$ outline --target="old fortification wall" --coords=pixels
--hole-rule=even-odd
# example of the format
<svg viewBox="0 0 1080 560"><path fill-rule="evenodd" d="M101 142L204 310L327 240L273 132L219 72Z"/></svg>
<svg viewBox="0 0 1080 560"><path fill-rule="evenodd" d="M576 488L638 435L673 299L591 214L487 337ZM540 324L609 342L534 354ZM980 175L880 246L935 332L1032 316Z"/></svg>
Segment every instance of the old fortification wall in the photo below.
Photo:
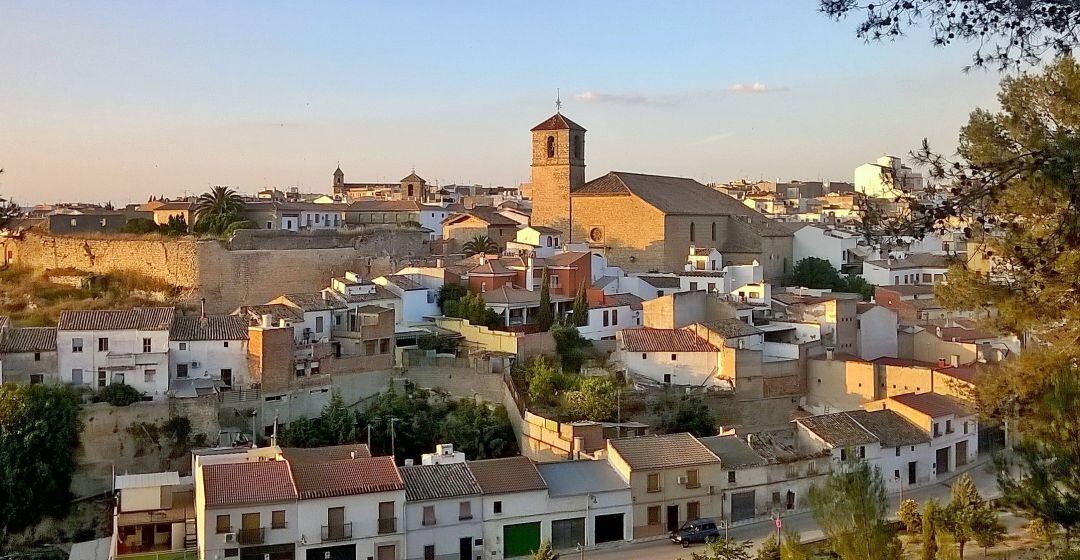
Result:
<svg viewBox="0 0 1080 560"><path fill-rule="evenodd" d="M241 231L229 242L196 239L140 236L60 236L31 231L19 239L5 240L14 262L39 270L69 268L94 273L102 273L131 270L192 290L192 301L205 296L209 312L229 312L239 306L263 303L283 293L315 291L329 285L330 278L351 270L367 276L391 273L399 266L428 252L422 232L398 229L352 233L322 232L308 235L280 232Z"/></svg>

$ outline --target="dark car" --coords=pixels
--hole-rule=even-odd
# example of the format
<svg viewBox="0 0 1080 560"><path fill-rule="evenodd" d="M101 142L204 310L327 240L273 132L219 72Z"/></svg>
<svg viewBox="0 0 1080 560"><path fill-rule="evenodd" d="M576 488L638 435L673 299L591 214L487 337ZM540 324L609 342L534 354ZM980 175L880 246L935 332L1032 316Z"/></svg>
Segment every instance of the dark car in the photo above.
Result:
<svg viewBox="0 0 1080 560"><path fill-rule="evenodd" d="M670 533L670 539L673 543L680 544L685 548L694 543L703 543L709 539L717 539L720 535L720 531L713 519L706 518L688 521L676 531Z"/></svg>

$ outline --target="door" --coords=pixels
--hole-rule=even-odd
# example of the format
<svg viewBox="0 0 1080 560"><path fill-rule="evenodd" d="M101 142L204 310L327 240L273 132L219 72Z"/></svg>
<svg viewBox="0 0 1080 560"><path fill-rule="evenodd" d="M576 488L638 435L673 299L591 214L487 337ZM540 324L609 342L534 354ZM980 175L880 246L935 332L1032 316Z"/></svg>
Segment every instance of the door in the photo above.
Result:
<svg viewBox="0 0 1080 560"><path fill-rule="evenodd" d="M957 467L963 466L967 464L968 446L967 440L956 442L955 447L955 462Z"/></svg>
<svg viewBox="0 0 1080 560"><path fill-rule="evenodd" d="M686 517L688 521L695 520L700 518L700 502L695 501L687 502Z"/></svg>
<svg viewBox="0 0 1080 560"><path fill-rule="evenodd" d="M472 537L465 537L459 539L459 560L471 560L472 554Z"/></svg>
<svg viewBox="0 0 1080 560"><path fill-rule="evenodd" d="M376 560L397 560L396 549L396 545L382 545L376 547Z"/></svg>
<svg viewBox="0 0 1080 560"><path fill-rule="evenodd" d="M908 484L912 485L916 484L916 473L917 461L912 461L908 463L907 474Z"/></svg>
<svg viewBox="0 0 1080 560"><path fill-rule="evenodd" d="M326 540L339 540L351 537L351 535L345 535L344 507L327 508L327 535Z"/></svg>
<svg viewBox="0 0 1080 560"><path fill-rule="evenodd" d="M936 474L941 475L950 472L950 465L949 456L950 448L946 447L937 450L936 455Z"/></svg>
<svg viewBox="0 0 1080 560"><path fill-rule="evenodd" d="M585 545L585 517L558 520L553 520L551 527L551 541L553 549L560 550L573 549L580 545Z"/></svg>
<svg viewBox="0 0 1080 560"><path fill-rule="evenodd" d="M231 369L221 369L221 380L223 384L226 388L232 388L232 373Z"/></svg>
<svg viewBox="0 0 1080 560"><path fill-rule="evenodd" d="M667 506L666 511L666 519L667 529L669 532L678 530L680 525L679 520L679 507L677 504Z"/></svg>
<svg viewBox="0 0 1080 560"><path fill-rule="evenodd" d="M504 558L509 558L529 555L539 547L540 543L540 522L528 523L509 525L503 526L503 554Z"/></svg>
<svg viewBox="0 0 1080 560"><path fill-rule="evenodd" d="M731 521L736 522L748 520L754 518L755 504L755 492L751 490L747 492L735 493L731 494Z"/></svg>
<svg viewBox="0 0 1080 560"><path fill-rule="evenodd" d="M596 544L599 544L624 540L624 515L620 513L618 514L599 515L594 518L594 539Z"/></svg>

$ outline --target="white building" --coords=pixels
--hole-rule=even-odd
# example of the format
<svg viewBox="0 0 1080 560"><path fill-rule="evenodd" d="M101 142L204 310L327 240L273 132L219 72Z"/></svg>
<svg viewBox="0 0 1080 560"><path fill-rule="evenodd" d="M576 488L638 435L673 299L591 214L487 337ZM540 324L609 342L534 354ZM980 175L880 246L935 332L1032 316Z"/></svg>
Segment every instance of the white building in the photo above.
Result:
<svg viewBox="0 0 1080 560"><path fill-rule="evenodd" d="M705 386L718 383L720 349L710 343L688 328L665 329L649 328L635 328L620 330L616 335L617 345L615 356L626 368L628 372L665 384Z"/></svg>
<svg viewBox="0 0 1080 560"><path fill-rule="evenodd" d="M629 485L607 461L579 460L539 464L537 468L548 487L547 510L551 516L551 540L553 548L568 556L580 546L587 549L606 544L630 541L633 528L633 502Z"/></svg>
<svg viewBox="0 0 1080 560"><path fill-rule="evenodd" d="M554 228L543 226L527 226L518 230L514 241L507 241L506 248L507 253L530 252L537 258L548 258L563 250L561 237L563 232Z"/></svg>
<svg viewBox="0 0 1080 560"><path fill-rule="evenodd" d="M79 310L62 312L57 327L57 356L62 383L101 389L112 383L124 383L155 399L164 399L169 389L169 333L173 322L174 308L170 307L136 308L128 310Z"/></svg>
<svg viewBox="0 0 1080 560"><path fill-rule="evenodd" d="M300 320L292 323L294 330L294 339L297 344L308 344L328 341L331 336L331 330L335 323L335 313L344 311L348 307L328 289L321 292L285 294L270 301L269 305L280 304L290 307L296 311Z"/></svg>
<svg viewBox="0 0 1080 560"><path fill-rule="evenodd" d="M923 176L902 163L900 158L895 156L882 156L875 162L862 165L856 168L854 174L854 183L856 191L873 198L880 198L893 199L905 193L916 193L923 189Z"/></svg>
<svg viewBox="0 0 1080 560"><path fill-rule="evenodd" d="M242 317L234 315L211 315L207 316L174 316L170 331L169 352L170 390L175 396L194 396L200 390L215 388L225 389L234 387L245 388L250 385L247 356L248 331L247 321Z"/></svg>
<svg viewBox="0 0 1080 560"><path fill-rule="evenodd" d="M396 274L395 275L381 276L372 280L374 284L381 286L394 295L400 302L400 308L403 324L398 325L402 327L425 321L425 317L429 317L441 315L437 300L438 290L429 288L417 281L427 279L419 274L412 275Z"/></svg>
<svg viewBox="0 0 1080 560"><path fill-rule="evenodd" d="M898 357L899 353L898 320L897 314L894 310L875 304L859 302L856 306L857 312L857 356L864 360L872 360L882 357Z"/></svg>
<svg viewBox="0 0 1080 560"><path fill-rule="evenodd" d="M471 559L483 554L483 508L480 488L464 461L463 455L459 462L453 463L406 466L400 469L406 487L405 525L407 540L406 559L411 560L426 560L432 558L458 559L463 558Z"/></svg>
<svg viewBox="0 0 1080 560"><path fill-rule="evenodd" d="M978 452L978 421L976 413L969 407L956 398L936 393L928 392L902 394L866 404L866 410L885 410L894 411L916 425L931 437L933 473L940 476L950 473L971 463L976 459Z"/></svg>
<svg viewBox="0 0 1080 560"><path fill-rule="evenodd" d="M931 285L939 283L946 279L950 261L948 256L939 254L917 253L910 253L901 258L891 258L878 260L864 261L862 277L869 283L876 286L907 285Z"/></svg>
<svg viewBox="0 0 1080 560"><path fill-rule="evenodd" d="M584 338L592 340L614 340L617 332L623 329L642 326L642 299L632 294L601 294L597 301L590 301L587 324L578 327L579 332Z"/></svg>
<svg viewBox="0 0 1080 560"><path fill-rule="evenodd" d="M525 457L506 458L471 461L466 463L482 492L482 505L481 512L484 528L484 558L496 560L528 555L539 547L542 540L551 538L551 518L547 512L547 485L532 461Z"/></svg>
<svg viewBox="0 0 1080 560"><path fill-rule="evenodd" d="M853 250L857 247L859 238L856 234L840 230L812 225L807 225L795 231L793 243L793 258L795 263L810 257L826 260L838 271L843 270L845 266L854 262Z"/></svg>

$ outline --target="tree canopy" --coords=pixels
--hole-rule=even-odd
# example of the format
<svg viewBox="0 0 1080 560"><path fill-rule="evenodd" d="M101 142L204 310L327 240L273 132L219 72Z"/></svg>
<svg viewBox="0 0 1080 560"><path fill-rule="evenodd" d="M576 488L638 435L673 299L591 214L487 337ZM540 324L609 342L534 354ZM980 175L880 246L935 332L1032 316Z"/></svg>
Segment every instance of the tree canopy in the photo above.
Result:
<svg viewBox="0 0 1080 560"><path fill-rule="evenodd" d="M797 262L794 266L790 275L786 280L785 284L814 289L825 289L840 292L859 294L864 300L869 300L873 294L873 286L866 282L860 275L841 275L828 260L815 257L807 257Z"/></svg>
<svg viewBox="0 0 1080 560"><path fill-rule="evenodd" d="M241 217L245 204L243 198L232 189L222 186L215 186L209 191L199 196L196 201L194 212L195 218L194 229L195 233L203 233L215 235L223 235L238 228L235 224L240 223L251 224Z"/></svg>
<svg viewBox="0 0 1080 560"><path fill-rule="evenodd" d="M499 245L485 235L478 235L473 238L462 245L462 252L467 256L471 256L479 254L493 254L499 252Z"/></svg>
<svg viewBox="0 0 1080 560"><path fill-rule="evenodd" d="M831 471L823 484L811 488L808 497L813 517L827 537L832 541L833 551L843 560L882 560L899 559L901 550L899 542L887 521L888 502L883 479L879 469L864 461L850 460Z"/></svg>

